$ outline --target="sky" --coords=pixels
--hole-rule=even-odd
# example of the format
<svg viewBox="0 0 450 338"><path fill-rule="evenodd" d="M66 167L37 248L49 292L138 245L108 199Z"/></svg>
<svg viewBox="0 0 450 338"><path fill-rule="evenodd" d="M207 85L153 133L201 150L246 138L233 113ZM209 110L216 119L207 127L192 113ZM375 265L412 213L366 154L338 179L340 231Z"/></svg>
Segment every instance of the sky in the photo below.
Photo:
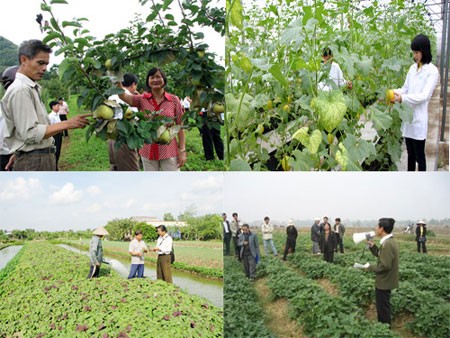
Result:
<svg viewBox="0 0 450 338"><path fill-rule="evenodd" d="M223 174L219 172L215 173L120 173L108 172L98 173L90 172L26 173L13 172L0 175L0 229L4 230L25 229L29 228L41 231L84 230L102 226L114 218L127 218L135 216L152 216L162 219L165 213L170 212L176 217L190 206L195 205L198 216L222 211Z"/></svg>
<svg viewBox="0 0 450 338"><path fill-rule="evenodd" d="M235 172L226 174L224 192L224 209L231 219L231 213L237 212L242 222L252 222L268 216L273 220L286 223L288 219L305 220L326 216L333 220L337 217L353 220L374 220L384 217L392 217L397 220L440 219L450 217L450 172L418 173L380 173L372 172L368 173L348 172L293 172L279 173L273 172L248 174Z"/></svg>
<svg viewBox="0 0 450 338"><path fill-rule="evenodd" d="M239 212L241 221L249 223L260 220L265 216L284 223L289 219L306 220L327 215L333 220L337 217L350 220L375 220L382 217L392 217L398 220L441 219L450 217L450 172L417 173L299 172L284 173L276 172L187 172L167 173L69 172L47 173L27 173L11 172L0 175L0 229L5 230L32 228L41 231L77 230L92 229L116 218L126 218L136 216L151 216L161 218L169 211L176 217L192 205L196 207L197 215L226 212L230 218L233 212Z"/></svg>
<svg viewBox="0 0 450 338"><path fill-rule="evenodd" d="M134 19L136 13L143 13L143 19L150 13L150 0L145 6L141 6L138 0L67 0L68 5L58 4L52 5L55 16L59 21L69 21L76 17L80 18L85 17L89 19L85 24L85 28L89 29L92 35L101 40L106 34L118 32L121 29L128 27L130 21ZM18 45L24 40L35 39L43 39L44 35L39 31L39 26L35 20L38 13L42 13L45 20L49 18L49 12L42 12L40 8L41 0L15 0L8 1L7 10L3 10L2 20L0 20L0 35ZM213 30L201 28L205 35L205 41L218 56L224 56L225 42L224 38ZM176 18L180 16L176 0L171 6L173 14ZM213 0L212 3L224 6L225 0ZM57 58L53 55L50 61L58 63L63 60ZM156 4L162 1L156 0Z"/></svg>

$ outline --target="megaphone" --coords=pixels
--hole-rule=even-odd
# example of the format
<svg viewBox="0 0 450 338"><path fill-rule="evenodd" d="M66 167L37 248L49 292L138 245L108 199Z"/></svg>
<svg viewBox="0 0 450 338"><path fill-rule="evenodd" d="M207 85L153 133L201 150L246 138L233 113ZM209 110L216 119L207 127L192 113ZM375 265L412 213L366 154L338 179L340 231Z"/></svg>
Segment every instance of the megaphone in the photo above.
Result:
<svg viewBox="0 0 450 338"><path fill-rule="evenodd" d="M353 241L357 244L363 241L368 240L366 241L372 240L375 236L375 232L373 231L369 232L359 233L354 233L353 236Z"/></svg>

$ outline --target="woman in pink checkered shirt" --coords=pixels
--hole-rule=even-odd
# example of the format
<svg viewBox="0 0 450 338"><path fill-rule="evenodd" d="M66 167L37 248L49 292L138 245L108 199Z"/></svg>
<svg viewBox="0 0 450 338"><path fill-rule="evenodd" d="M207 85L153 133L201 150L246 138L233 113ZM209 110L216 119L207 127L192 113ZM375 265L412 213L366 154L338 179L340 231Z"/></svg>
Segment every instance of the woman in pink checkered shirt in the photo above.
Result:
<svg viewBox="0 0 450 338"><path fill-rule="evenodd" d="M161 115L172 118L176 124L182 125L182 116L184 111L178 97L165 91L167 80L166 76L160 68L153 68L147 73L146 84L149 91L141 95L132 95L124 93L119 95L121 99L131 106L138 108L139 111L149 111L154 112L159 111ZM186 163L185 134L182 128L178 133L178 142L175 137L169 144L144 144L143 148L139 150L145 171L176 171Z"/></svg>

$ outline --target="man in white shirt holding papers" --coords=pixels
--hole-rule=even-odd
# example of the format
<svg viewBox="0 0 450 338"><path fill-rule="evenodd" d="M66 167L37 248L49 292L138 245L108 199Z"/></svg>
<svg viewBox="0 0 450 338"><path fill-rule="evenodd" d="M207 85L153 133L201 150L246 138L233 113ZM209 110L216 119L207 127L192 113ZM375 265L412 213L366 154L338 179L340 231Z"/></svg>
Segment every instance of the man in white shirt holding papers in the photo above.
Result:
<svg viewBox="0 0 450 338"><path fill-rule="evenodd" d="M173 249L173 241L171 237L167 233L167 229L165 225L160 225L156 227L159 237L157 240L157 246L152 250L158 253L157 266L157 279L160 279L168 283L173 283L172 277L171 266L171 253Z"/></svg>

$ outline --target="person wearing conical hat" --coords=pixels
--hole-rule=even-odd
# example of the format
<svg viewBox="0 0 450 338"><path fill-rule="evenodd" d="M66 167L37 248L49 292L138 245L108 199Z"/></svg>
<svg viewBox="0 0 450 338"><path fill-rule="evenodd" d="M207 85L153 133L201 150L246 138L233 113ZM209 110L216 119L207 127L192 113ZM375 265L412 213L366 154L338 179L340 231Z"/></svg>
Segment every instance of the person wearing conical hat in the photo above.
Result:
<svg viewBox="0 0 450 338"><path fill-rule="evenodd" d="M93 236L90 243L90 251L89 249L90 257L90 271L87 279L95 278L99 278L100 267L103 260L103 252L101 240L102 237L109 234L107 230L101 226L93 231Z"/></svg>
<svg viewBox="0 0 450 338"><path fill-rule="evenodd" d="M426 223L425 221L419 221L417 222L416 233L417 249L418 253L421 253L421 247L423 253L427 253L426 242L426 236L427 232Z"/></svg>

